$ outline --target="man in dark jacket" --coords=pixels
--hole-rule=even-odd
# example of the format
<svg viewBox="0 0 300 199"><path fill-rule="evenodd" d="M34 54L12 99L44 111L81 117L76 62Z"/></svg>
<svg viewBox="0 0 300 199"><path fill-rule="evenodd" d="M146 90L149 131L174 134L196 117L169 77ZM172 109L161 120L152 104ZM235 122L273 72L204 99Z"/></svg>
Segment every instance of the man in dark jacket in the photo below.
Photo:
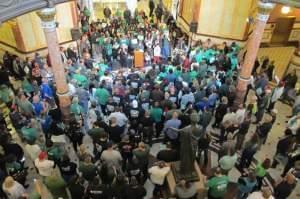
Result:
<svg viewBox="0 0 300 199"><path fill-rule="evenodd" d="M179 155L177 150L173 149L171 143L167 143L166 146L166 148L158 152L157 157L157 159L165 162L169 162L178 161L179 159Z"/></svg>
<svg viewBox="0 0 300 199"><path fill-rule="evenodd" d="M150 0L149 3L149 8L150 12L149 13L149 17L152 17L155 6L154 0Z"/></svg>
<svg viewBox="0 0 300 199"><path fill-rule="evenodd" d="M284 133L285 135L282 137L280 139L277 144L276 151L276 153L275 153L272 165L272 168L276 168L277 164L278 164L278 160L277 159L278 155L283 156L281 157L286 157L293 141L294 136L293 135L291 130L290 129L286 129Z"/></svg>
<svg viewBox="0 0 300 199"><path fill-rule="evenodd" d="M283 80L285 84L285 86L284 91L282 95L282 99L285 99L287 97L288 93L291 89L294 89L296 84L298 80L297 73L296 75L296 70L293 70L292 72L286 75L283 79Z"/></svg>
<svg viewBox="0 0 300 199"><path fill-rule="evenodd" d="M105 199L109 198L108 194L108 190L106 186L100 183L100 181L96 176L93 181L89 184L86 190L86 197L92 199L99 199L97 198Z"/></svg>
<svg viewBox="0 0 300 199"><path fill-rule="evenodd" d="M131 13L129 9L126 9L123 14L123 16L127 24L129 24L131 19Z"/></svg>
<svg viewBox="0 0 300 199"><path fill-rule="evenodd" d="M161 22L162 18L163 12L162 4L160 3L157 7L155 11L156 17L159 22Z"/></svg>

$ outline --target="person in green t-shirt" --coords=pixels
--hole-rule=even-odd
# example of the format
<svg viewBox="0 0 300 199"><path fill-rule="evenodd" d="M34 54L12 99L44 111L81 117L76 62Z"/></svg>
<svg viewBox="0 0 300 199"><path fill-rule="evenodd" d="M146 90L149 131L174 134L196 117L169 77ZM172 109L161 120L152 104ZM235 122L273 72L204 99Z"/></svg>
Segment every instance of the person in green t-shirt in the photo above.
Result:
<svg viewBox="0 0 300 199"><path fill-rule="evenodd" d="M93 141L94 145L96 143L99 143L101 138L107 137L107 134L104 129L100 127L100 122L96 122L93 124L93 128L88 131L88 133L91 137Z"/></svg>
<svg viewBox="0 0 300 199"><path fill-rule="evenodd" d="M59 161L62 157L64 153L64 152L59 146L55 145L54 144L51 140L47 140L46 143L48 155L49 159L56 161L55 162Z"/></svg>
<svg viewBox="0 0 300 199"><path fill-rule="evenodd" d="M52 195L54 199L60 198L64 198L62 199L68 198L67 190L66 189L67 185L63 179L62 177L58 176L59 175L55 172L52 172L54 173L50 176L46 177L44 182L46 186Z"/></svg>
<svg viewBox="0 0 300 199"><path fill-rule="evenodd" d="M108 99L110 95L109 91L101 84L99 88L96 89L95 96L98 101L99 105L101 106L102 112L105 112L106 108L106 105L108 101Z"/></svg>
<svg viewBox="0 0 300 199"><path fill-rule="evenodd" d="M155 102L154 107L153 106L150 110L150 116L153 120L155 123L156 133L156 137L159 137L161 131L163 126L162 118L163 114L163 112L162 108L159 107L159 102Z"/></svg>
<svg viewBox="0 0 300 199"><path fill-rule="evenodd" d="M261 163L259 163L256 165L255 172L257 180L257 190L260 190L262 186L263 179L266 175L267 173L267 169L269 169L271 165L271 160L267 158Z"/></svg>
<svg viewBox="0 0 300 199"><path fill-rule="evenodd" d="M197 63L200 63L204 57L203 53L200 49L196 51L195 59Z"/></svg>
<svg viewBox="0 0 300 199"><path fill-rule="evenodd" d="M6 103L9 107L11 106L9 106L12 101L12 100L14 96L13 92L10 88L3 84L3 85L0 86L0 103L2 102Z"/></svg>
<svg viewBox="0 0 300 199"><path fill-rule="evenodd" d="M32 84L25 78L22 82L21 85L22 83L22 88L24 92L28 95L29 95L34 91L33 88Z"/></svg>
<svg viewBox="0 0 300 199"><path fill-rule="evenodd" d="M72 79L75 79L77 83L85 87L89 86L88 85L88 81L87 77L81 74L80 75L80 70L78 70L77 69L76 74L75 73L72 77Z"/></svg>
<svg viewBox="0 0 300 199"><path fill-rule="evenodd" d="M84 7L83 14L86 18L87 22L89 21L91 15L91 11L86 7Z"/></svg>
<svg viewBox="0 0 300 199"><path fill-rule="evenodd" d="M83 107L79 105L79 102L78 97L74 97L72 101L72 103L70 107L70 113L73 113L74 114L77 121L80 121L81 117L82 119L83 111Z"/></svg>
<svg viewBox="0 0 300 199"><path fill-rule="evenodd" d="M229 182L229 177L222 174L221 169L219 168L217 168L215 172L214 177L210 178L207 182L206 185L208 188L208 198L215 199L223 199L227 191L227 187Z"/></svg>
<svg viewBox="0 0 300 199"><path fill-rule="evenodd" d="M29 143L34 143L36 140L38 136L38 132L36 128L34 128L32 122L31 122L26 126L22 127L21 131L22 135L23 138Z"/></svg>
<svg viewBox="0 0 300 199"><path fill-rule="evenodd" d="M153 108L151 108L150 113L151 118L155 121L154 122L158 123L162 121L163 110L159 107L159 102L155 102L155 104Z"/></svg>
<svg viewBox="0 0 300 199"><path fill-rule="evenodd" d="M82 177L86 180L88 181L92 181L97 174L97 169L96 165L93 164L91 160L91 158L92 157L88 156L84 159L84 162L79 162L79 168L78 170L82 173Z"/></svg>
<svg viewBox="0 0 300 199"><path fill-rule="evenodd" d="M190 75L191 80L192 82L195 78L196 80L196 78L198 74L199 73L195 70L198 70L198 68L196 68L196 65L192 71L191 71L189 75Z"/></svg>

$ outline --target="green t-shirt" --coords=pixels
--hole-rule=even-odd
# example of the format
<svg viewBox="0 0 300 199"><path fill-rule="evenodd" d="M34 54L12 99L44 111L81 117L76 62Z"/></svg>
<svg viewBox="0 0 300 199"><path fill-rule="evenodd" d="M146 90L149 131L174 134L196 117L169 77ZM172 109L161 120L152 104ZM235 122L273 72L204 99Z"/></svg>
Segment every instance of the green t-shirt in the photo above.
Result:
<svg viewBox="0 0 300 199"><path fill-rule="evenodd" d="M52 176L48 176L50 177L46 177L45 182L45 184L51 193L54 199L55 198L68 198L68 195L66 191L66 184L64 180L60 177Z"/></svg>
<svg viewBox="0 0 300 199"><path fill-rule="evenodd" d="M106 134L104 129L102 128L93 128L89 130L88 133L92 138L95 142L97 140L99 141L102 136L103 138L105 134Z"/></svg>
<svg viewBox="0 0 300 199"><path fill-rule="evenodd" d="M222 176L218 177L214 177L209 180L208 179L207 186L209 187L209 191L210 195L214 197L219 198L223 197L227 191L227 186L229 182L229 177L227 176Z"/></svg>
<svg viewBox="0 0 300 199"><path fill-rule="evenodd" d="M63 153L63 151L58 147L55 146L48 149L48 155L53 158L53 159L58 160L62 157Z"/></svg>
<svg viewBox="0 0 300 199"><path fill-rule="evenodd" d="M12 92L9 88L5 86L6 87L3 87L0 91L0 100L5 103L9 103L7 102L11 101L11 97L9 96L12 96Z"/></svg>
<svg viewBox="0 0 300 199"><path fill-rule="evenodd" d="M37 192L35 191L31 191L29 195L29 199L41 199L41 195Z"/></svg>
<svg viewBox="0 0 300 199"><path fill-rule="evenodd" d="M33 105L27 100L22 101L24 100L17 100L17 104L20 111L20 112L24 113L29 114L34 112L33 107Z"/></svg>
<svg viewBox="0 0 300 199"><path fill-rule="evenodd" d="M71 104L70 111L70 112L75 114L76 115L81 115L79 114L83 113L83 109L82 106L78 105L80 104L75 103Z"/></svg>
<svg viewBox="0 0 300 199"><path fill-rule="evenodd" d="M103 76L106 70L109 68L108 65L104 64L99 64L98 67L99 65L99 70L98 74L99 78Z"/></svg>
<svg viewBox="0 0 300 199"><path fill-rule="evenodd" d="M75 74L73 75L73 79L75 79L76 80L78 84L85 86L87 86L88 82L88 78L87 80L86 76L79 74Z"/></svg>
<svg viewBox="0 0 300 199"><path fill-rule="evenodd" d="M181 76L183 80L184 81L186 82L189 83L193 80L191 80L190 72L184 72L184 74L183 72Z"/></svg>
<svg viewBox="0 0 300 199"><path fill-rule="evenodd" d="M120 9L117 9L116 13L114 14L118 17L122 17L122 13Z"/></svg>
<svg viewBox="0 0 300 199"><path fill-rule="evenodd" d="M20 163L19 163L15 161L11 163L6 163L5 165L6 169L8 172L9 173L14 173L18 171L22 168Z"/></svg>
<svg viewBox="0 0 300 199"><path fill-rule="evenodd" d="M262 166L260 162L259 164L257 164L255 171L256 175L259 177L264 177L266 174L266 169L263 167Z"/></svg>
<svg viewBox="0 0 300 199"><path fill-rule="evenodd" d="M82 25L82 32L86 33L87 32L89 31L89 26L88 25L84 25L83 27Z"/></svg>
<svg viewBox="0 0 300 199"><path fill-rule="evenodd" d="M89 17L91 16L91 13L89 9L87 8L85 8L83 12L84 16Z"/></svg>
<svg viewBox="0 0 300 199"><path fill-rule="evenodd" d="M28 82L29 81L25 79L25 80L22 81L22 89L27 93L33 92L33 88L32 85Z"/></svg>
<svg viewBox="0 0 300 199"><path fill-rule="evenodd" d="M198 71L194 71L194 70L190 72L190 77L192 82L194 79L196 79L198 73L196 72Z"/></svg>
<svg viewBox="0 0 300 199"><path fill-rule="evenodd" d="M203 53L201 51L199 52L195 55L196 62L199 63L202 61L203 57Z"/></svg>
<svg viewBox="0 0 300 199"><path fill-rule="evenodd" d="M95 165L91 164L86 164L82 162L80 162L79 165L79 170L82 174L82 177L87 180L93 180L93 179L96 175L97 167Z"/></svg>
<svg viewBox="0 0 300 199"><path fill-rule="evenodd" d="M231 69L234 70L236 69L238 64L238 60L236 56L233 56L231 59Z"/></svg>
<svg viewBox="0 0 300 199"><path fill-rule="evenodd" d="M174 73L176 77L177 78L181 76L182 72L183 71L175 69Z"/></svg>
<svg viewBox="0 0 300 199"><path fill-rule="evenodd" d="M162 118L163 112L161 108L152 108L150 112L150 115L152 119L156 122L160 122Z"/></svg>
<svg viewBox="0 0 300 199"><path fill-rule="evenodd" d="M105 43L105 48L107 55L112 55L112 44L108 43L106 45Z"/></svg>
<svg viewBox="0 0 300 199"><path fill-rule="evenodd" d="M108 89L102 88L98 88L97 90L96 88L95 96L97 97L98 101L99 104L102 105L106 105L109 97L110 95L108 91L106 90Z"/></svg>
<svg viewBox="0 0 300 199"><path fill-rule="evenodd" d="M102 36L101 35L98 39L98 44L100 45L104 45L105 41L104 43L104 37Z"/></svg>
<svg viewBox="0 0 300 199"><path fill-rule="evenodd" d="M37 129L35 128L31 128L23 127L21 130L22 134L25 139L31 143L35 142L35 141L37 138Z"/></svg>

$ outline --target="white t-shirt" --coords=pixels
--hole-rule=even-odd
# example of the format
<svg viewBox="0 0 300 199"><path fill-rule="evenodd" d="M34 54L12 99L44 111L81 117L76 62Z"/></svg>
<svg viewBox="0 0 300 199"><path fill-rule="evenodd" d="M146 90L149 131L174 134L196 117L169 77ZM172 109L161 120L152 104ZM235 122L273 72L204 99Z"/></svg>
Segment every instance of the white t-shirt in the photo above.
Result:
<svg viewBox="0 0 300 199"><path fill-rule="evenodd" d="M23 186L16 181L15 181L12 187L8 188L7 188L3 186L3 190L6 194L9 199L14 199L21 198L22 195L26 192Z"/></svg>
<svg viewBox="0 0 300 199"><path fill-rule="evenodd" d="M72 96L76 93L76 88L73 84L69 83L68 82L68 86L71 97Z"/></svg>
<svg viewBox="0 0 300 199"><path fill-rule="evenodd" d="M38 170L40 175L43 176L48 177L46 176L51 176L52 174L54 163L53 161L49 160L45 160L41 161L37 158L35 161L35 165Z"/></svg>
<svg viewBox="0 0 300 199"><path fill-rule="evenodd" d="M246 112L246 109L242 108L244 109L238 109L236 112L236 120L240 125L244 120Z"/></svg>
<svg viewBox="0 0 300 199"><path fill-rule="evenodd" d="M25 147L25 149L29 155L32 160L33 161L37 159L39 154L40 154L41 150L39 146L36 144L32 145L26 144Z"/></svg>
<svg viewBox="0 0 300 199"><path fill-rule="evenodd" d="M113 81L112 77L110 76L103 76L100 78L100 82L102 82L104 80L107 85L111 87L112 87Z"/></svg>
<svg viewBox="0 0 300 199"><path fill-rule="evenodd" d="M154 48L154 56L160 57L161 55L161 49L159 45L156 45Z"/></svg>
<svg viewBox="0 0 300 199"><path fill-rule="evenodd" d="M263 197L262 192L258 191L259 192L254 192L247 197L247 199L265 199L267 198ZM274 199L274 197L272 196L269 197L269 198L266 199Z"/></svg>
<svg viewBox="0 0 300 199"><path fill-rule="evenodd" d="M114 112L110 114L108 118L109 121L112 117L115 117L117 121L116 121L118 125L118 126L122 127L127 123L128 119L124 113L118 112Z"/></svg>
<svg viewBox="0 0 300 199"><path fill-rule="evenodd" d="M166 176L169 172L170 171L170 167L166 167L160 168L158 166L154 166L152 167L147 171L150 173L150 177L151 181L155 184L162 185L164 182L164 180Z"/></svg>
<svg viewBox="0 0 300 199"><path fill-rule="evenodd" d="M118 167L122 166L120 164L122 160L122 157L119 151L113 150L104 150L101 156L101 160L102 160L107 163L107 164L111 166L112 165Z"/></svg>

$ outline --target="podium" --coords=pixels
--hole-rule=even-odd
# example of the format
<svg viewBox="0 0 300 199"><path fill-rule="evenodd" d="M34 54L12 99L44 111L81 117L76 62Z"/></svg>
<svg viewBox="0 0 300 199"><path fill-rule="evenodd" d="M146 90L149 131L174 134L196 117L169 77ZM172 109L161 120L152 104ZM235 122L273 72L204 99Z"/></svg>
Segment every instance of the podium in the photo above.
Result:
<svg viewBox="0 0 300 199"><path fill-rule="evenodd" d="M144 66L144 52L142 51L134 51L134 67L139 68L143 68Z"/></svg>
<svg viewBox="0 0 300 199"><path fill-rule="evenodd" d="M206 191L204 179L205 177L202 173L199 167L197 162L195 160L194 166L195 164L195 171L197 174L199 179L198 180L193 183L195 183L198 195L202 197L199 198L204 198L205 194L206 196ZM171 170L166 177L168 187L171 195L174 196L175 194L175 187L178 182L176 182L175 175L176 175L173 170ZM170 163L171 168L173 164L179 164L179 162L174 162Z"/></svg>

